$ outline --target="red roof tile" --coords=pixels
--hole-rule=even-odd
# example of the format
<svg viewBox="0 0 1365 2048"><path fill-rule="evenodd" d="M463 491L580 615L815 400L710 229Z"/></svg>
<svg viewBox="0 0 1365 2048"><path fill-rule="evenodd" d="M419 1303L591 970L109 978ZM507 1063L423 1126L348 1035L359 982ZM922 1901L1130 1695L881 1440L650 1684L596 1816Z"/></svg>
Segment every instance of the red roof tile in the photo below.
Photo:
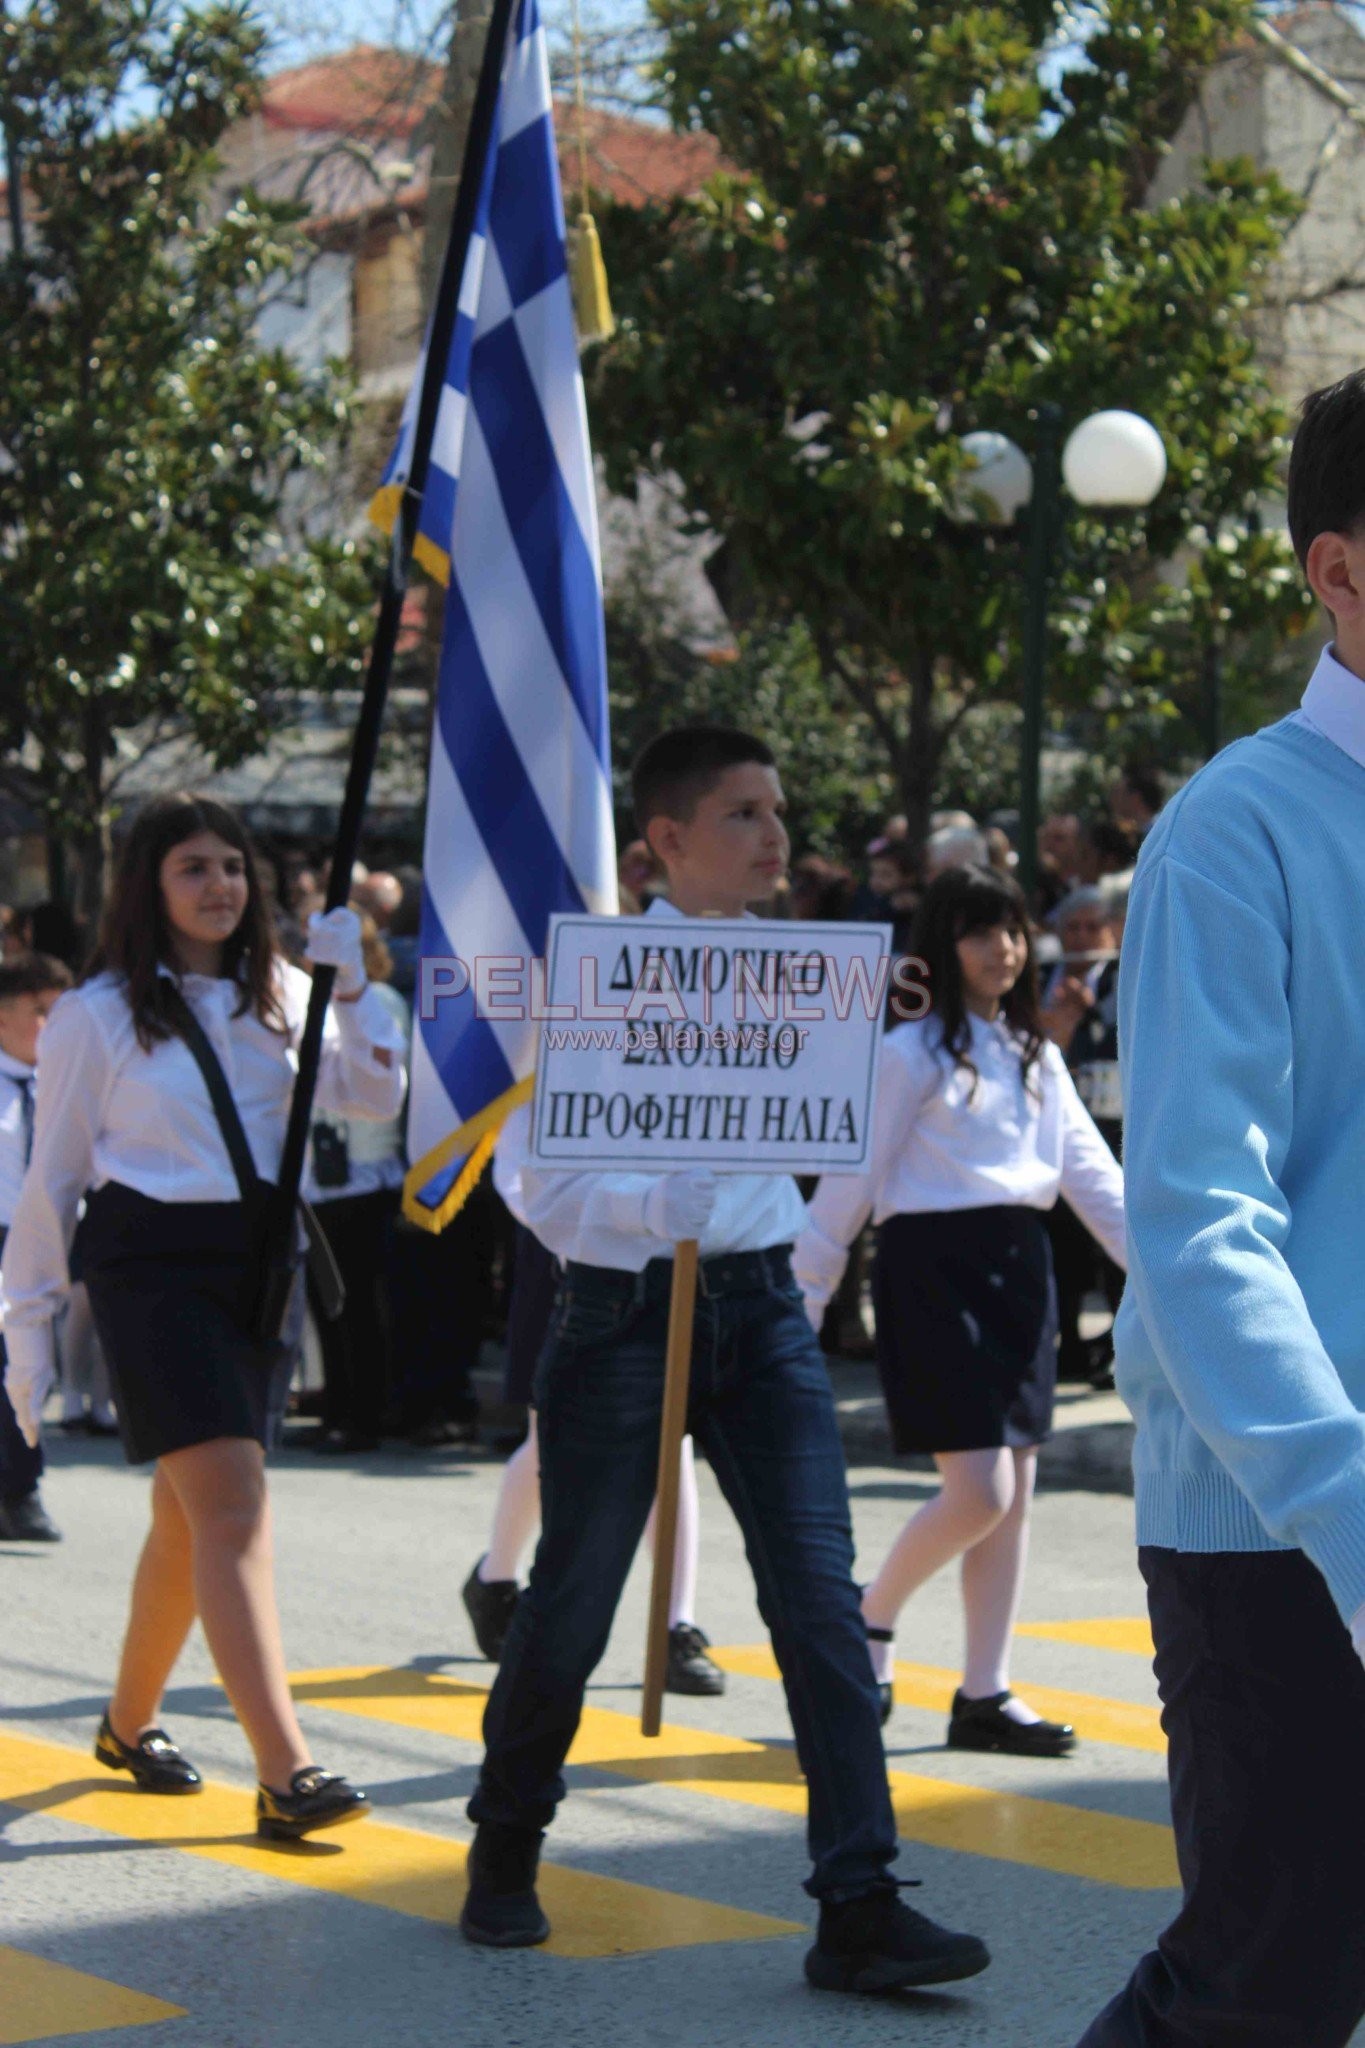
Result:
<svg viewBox="0 0 1365 2048"><path fill-rule="evenodd" d="M274 75L265 85L261 113L270 127L397 141L411 136L437 94L443 74L439 66L394 50L361 44L338 55ZM589 181L594 190L629 205L694 194L722 162L715 139L705 134L678 135L659 123L588 109L584 119ZM579 182L578 114L574 105L558 101L554 110L565 190L575 192ZM424 164L417 184L404 189L404 202L419 204L425 188Z"/></svg>

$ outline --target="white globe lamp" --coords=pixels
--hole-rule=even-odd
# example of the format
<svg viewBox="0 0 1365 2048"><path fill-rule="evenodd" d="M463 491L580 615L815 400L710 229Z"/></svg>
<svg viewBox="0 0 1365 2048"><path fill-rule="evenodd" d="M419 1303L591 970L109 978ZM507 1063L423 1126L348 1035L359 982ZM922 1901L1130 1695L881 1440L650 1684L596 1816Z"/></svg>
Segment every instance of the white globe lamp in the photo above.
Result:
<svg viewBox="0 0 1365 2048"><path fill-rule="evenodd" d="M1029 459L1018 445L999 432L983 430L969 433L962 438L961 447L970 464L958 477L948 509L953 520L962 524L978 521L988 525L1008 526L1032 497L1033 473Z"/></svg>
<svg viewBox="0 0 1365 2048"><path fill-rule="evenodd" d="M1167 458L1161 436L1151 422L1131 411L1117 409L1098 412L1082 422L1067 439L1062 456L1063 479L1069 494L1083 506L1136 509L1149 505L1159 493L1167 472Z"/></svg>

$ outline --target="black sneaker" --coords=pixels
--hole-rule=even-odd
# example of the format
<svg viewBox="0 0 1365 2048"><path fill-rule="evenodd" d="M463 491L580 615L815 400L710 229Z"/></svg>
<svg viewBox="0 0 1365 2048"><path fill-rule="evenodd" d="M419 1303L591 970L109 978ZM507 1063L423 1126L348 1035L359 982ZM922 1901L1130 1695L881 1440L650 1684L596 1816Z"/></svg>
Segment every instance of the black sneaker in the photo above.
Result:
<svg viewBox="0 0 1365 2048"><path fill-rule="evenodd" d="M61 1533L46 1512L36 1487L23 1496L0 1503L0 1540L45 1543L56 1543L62 1540Z"/></svg>
<svg viewBox="0 0 1365 2048"><path fill-rule="evenodd" d="M551 1929L537 1898L535 1882L543 1833L496 1822L481 1822L478 1827L468 1860L468 1892L459 1923L462 1934L471 1943L499 1948L533 1947L548 1939Z"/></svg>
<svg viewBox="0 0 1365 2048"><path fill-rule="evenodd" d="M480 1653L486 1659L495 1663L500 1661L520 1595L520 1589L516 1581L483 1581L479 1575L480 1559L464 1584L462 1596Z"/></svg>
<svg viewBox="0 0 1365 2048"><path fill-rule="evenodd" d="M202 1788L202 1779L198 1771L161 1729L153 1727L142 1732L136 1746L127 1745L113 1732L107 1711L98 1730L94 1751L97 1760L110 1770L130 1772L140 1790L161 1795L182 1795L196 1793Z"/></svg>
<svg viewBox="0 0 1365 2048"><path fill-rule="evenodd" d="M1043 1720L1028 1725L1015 1721L1003 1709L1011 1696L1008 1692L973 1700L959 1689L954 1696L947 1736L948 1747L1038 1757L1064 1757L1076 1749L1078 1739L1072 1726Z"/></svg>
<svg viewBox="0 0 1365 2048"><path fill-rule="evenodd" d="M724 1693L726 1686L725 1673L704 1652L710 1647L708 1638L701 1629L692 1624L679 1624L669 1629L668 1654L664 1690L674 1694L698 1696L717 1696Z"/></svg>
<svg viewBox="0 0 1365 2048"><path fill-rule="evenodd" d="M987 1968L991 1956L979 1937L946 1929L900 1902L896 1885L888 1884L844 1904L821 1903L817 1941L805 1958L805 1975L814 1988L861 1993L875 1993L940 1984L974 1976Z"/></svg>
<svg viewBox="0 0 1365 2048"><path fill-rule="evenodd" d="M293 1773L287 1793L259 1783L257 1799L257 1835L265 1840L294 1841L311 1833L364 1818L370 1809L367 1795L340 1776L310 1765Z"/></svg>

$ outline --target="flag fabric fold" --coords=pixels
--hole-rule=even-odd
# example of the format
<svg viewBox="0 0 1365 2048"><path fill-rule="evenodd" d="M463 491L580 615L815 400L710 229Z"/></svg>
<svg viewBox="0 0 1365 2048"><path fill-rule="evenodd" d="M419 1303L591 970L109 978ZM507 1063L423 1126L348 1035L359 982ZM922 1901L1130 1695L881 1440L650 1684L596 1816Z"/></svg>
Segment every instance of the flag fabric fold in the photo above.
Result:
<svg viewBox="0 0 1365 2048"><path fill-rule="evenodd" d="M617 909L599 548L592 462L573 316L545 37L534 0L522 0L509 42L444 380L414 553L446 591L427 809L419 980L416 991L404 1209L412 1219L438 1231L461 1204L510 1108L529 1093L538 1025L532 1013L531 961L543 957L551 912ZM406 481L425 355L419 367L371 516L391 531ZM489 1000L488 969L497 962L496 1000Z"/></svg>

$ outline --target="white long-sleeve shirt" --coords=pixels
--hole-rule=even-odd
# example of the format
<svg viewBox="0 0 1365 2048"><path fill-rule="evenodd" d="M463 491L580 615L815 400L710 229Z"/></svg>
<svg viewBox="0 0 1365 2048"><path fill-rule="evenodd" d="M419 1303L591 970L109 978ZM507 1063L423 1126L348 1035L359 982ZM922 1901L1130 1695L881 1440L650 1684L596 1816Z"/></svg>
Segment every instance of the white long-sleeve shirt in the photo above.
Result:
<svg viewBox="0 0 1365 2048"><path fill-rule="evenodd" d="M530 1158L530 1105L514 1110L500 1133L494 1158L494 1183L515 1217L559 1257L590 1265L639 1272L654 1257L672 1256L674 1244L649 1232L644 1217L646 1197L663 1176L641 1172L565 1171L539 1168ZM794 1180L787 1174L726 1174L719 1175L715 1205L698 1247L702 1258L727 1252L763 1249L792 1242L803 1225L806 1209ZM646 914L657 919L677 919L686 915L667 898L653 899Z"/></svg>
<svg viewBox="0 0 1365 2048"><path fill-rule="evenodd" d="M44 1027L39 1047L34 1148L5 1247L0 1289L6 1343L16 1360L31 1346L50 1354L53 1320L69 1291L68 1254L82 1196L112 1181L165 1202L232 1202L241 1194L205 1083L188 1047L177 1037L140 1047L121 977L108 973L60 997ZM239 990L230 981L187 974L179 986L219 1057L262 1179L277 1176L310 984L303 971L280 962L280 992L287 1036L271 1030L250 1010L235 1016ZM326 1021L316 1097L319 1108L355 1117L390 1118L398 1112L405 1083L402 1034L371 988L354 1003L331 1005Z"/></svg>
<svg viewBox="0 0 1365 2048"><path fill-rule="evenodd" d="M1077 1094L1058 1047L1045 1043L1025 1082L1020 1046L1001 1019L992 1024L971 1015L969 1052L979 1077L972 1094L973 1076L942 1049L940 1021L933 1015L894 1027L882 1044L871 1159L865 1175L825 1176L809 1206L793 1264L811 1308L822 1307L839 1283L851 1244L870 1214L877 1223L894 1214L957 1211L1001 1204L1049 1210L1061 1192L1117 1263L1126 1267L1122 1172Z"/></svg>
<svg viewBox="0 0 1365 2048"><path fill-rule="evenodd" d="M0 1050L0 1228L7 1228L15 1213L26 1168L26 1137L25 1094L33 1084L35 1069Z"/></svg>

